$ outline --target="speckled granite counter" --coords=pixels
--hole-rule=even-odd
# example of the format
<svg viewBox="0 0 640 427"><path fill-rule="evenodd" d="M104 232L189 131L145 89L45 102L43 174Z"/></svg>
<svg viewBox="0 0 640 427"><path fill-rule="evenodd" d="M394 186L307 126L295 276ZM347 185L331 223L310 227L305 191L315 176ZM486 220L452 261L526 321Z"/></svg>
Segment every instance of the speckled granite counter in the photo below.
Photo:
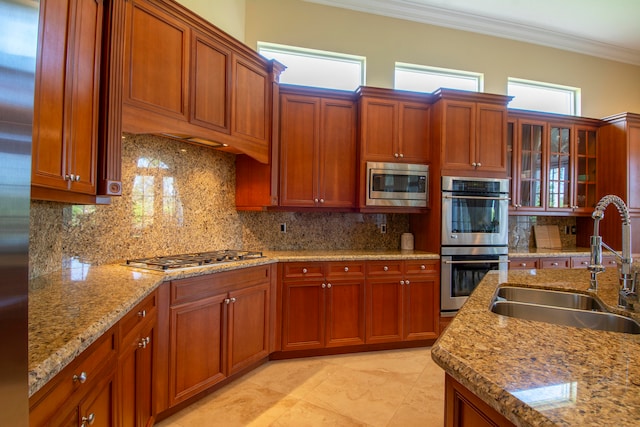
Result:
<svg viewBox="0 0 640 427"><path fill-rule="evenodd" d="M560 326L497 315L488 310L498 283L506 283L549 288L574 289L586 292L589 282L589 272L585 270L527 270L504 273L493 272L487 275L433 347L431 356L450 375L518 426L640 426L640 335L635 335ZM617 301L617 271L611 269L600 274L597 296L615 312Z"/></svg>
<svg viewBox="0 0 640 427"><path fill-rule="evenodd" d="M31 396L59 372L139 302L165 281L277 262L294 261L327 261L393 259L439 259L437 254L414 251L325 251L299 252L268 252L265 258L205 266L176 269L165 273L119 265L92 266L73 262L71 268L30 280L29 303L29 395Z"/></svg>

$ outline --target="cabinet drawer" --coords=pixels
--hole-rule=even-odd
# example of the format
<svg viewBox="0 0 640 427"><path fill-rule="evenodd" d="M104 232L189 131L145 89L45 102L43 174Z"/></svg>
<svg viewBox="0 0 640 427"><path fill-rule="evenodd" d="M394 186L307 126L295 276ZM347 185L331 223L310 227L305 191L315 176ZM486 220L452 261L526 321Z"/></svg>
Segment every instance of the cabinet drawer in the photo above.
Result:
<svg viewBox="0 0 640 427"><path fill-rule="evenodd" d="M557 258L540 258L540 268L547 269L562 269L570 267L570 258Z"/></svg>
<svg viewBox="0 0 640 427"><path fill-rule="evenodd" d="M376 276L401 275L403 272L403 268L402 261L374 261L367 263L367 276Z"/></svg>
<svg viewBox="0 0 640 427"><path fill-rule="evenodd" d="M579 257L571 257L571 267L572 269L576 269L587 268L590 262L590 257L588 256L581 256ZM603 258L603 264L605 264L605 260Z"/></svg>
<svg viewBox="0 0 640 427"><path fill-rule="evenodd" d="M126 314L119 322L121 340L138 325L143 323L145 319L150 317L155 313L157 306L157 292L153 292L135 307Z"/></svg>
<svg viewBox="0 0 640 427"><path fill-rule="evenodd" d="M84 395L92 390L100 378L101 370L111 361L115 364L116 348L116 328L113 327L81 354L30 399L30 425L41 425L53 415L69 398L77 393L75 400L79 400Z"/></svg>
<svg viewBox="0 0 640 427"><path fill-rule="evenodd" d="M509 269L515 270L520 269L535 269L539 268L539 258L510 258Z"/></svg>
<svg viewBox="0 0 640 427"><path fill-rule="evenodd" d="M417 260L415 261L405 261L405 267L404 272L407 274L439 274L439 261L433 260Z"/></svg>
<svg viewBox="0 0 640 427"><path fill-rule="evenodd" d="M365 266L364 262L356 263L358 262L331 262L327 264L327 278L343 278L360 277L364 277L365 271Z"/></svg>
<svg viewBox="0 0 640 427"><path fill-rule="evenodd" d="M602 264L606 267L604 268L609 268L614 267L612 268L617 268L617 260L615 256L608 256L602 258Z"/></svg>
<svg viewBox="0 0 640 427"><path fill-rule="evenodd" d="M283 277L285 280L289 279L324 278L323 269L323 264L319 262L295 262L293 263L285 263L283 266Z"/></svg>

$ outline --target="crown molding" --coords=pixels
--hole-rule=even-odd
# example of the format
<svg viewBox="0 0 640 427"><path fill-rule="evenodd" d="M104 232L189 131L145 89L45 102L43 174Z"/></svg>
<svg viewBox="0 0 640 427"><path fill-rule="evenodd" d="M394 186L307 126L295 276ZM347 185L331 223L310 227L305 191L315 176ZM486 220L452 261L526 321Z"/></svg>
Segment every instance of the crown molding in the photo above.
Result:
<svg viewBox="0 0 640 427"><path fill-rule="evenodd" d="M438 26L531 43L620 62L636 65L640 65L640 51L613 45L533 26L502 20L495 19L480 15L426 5L420 2L407 0L303 0L309 2L347 9Z"/></svg>

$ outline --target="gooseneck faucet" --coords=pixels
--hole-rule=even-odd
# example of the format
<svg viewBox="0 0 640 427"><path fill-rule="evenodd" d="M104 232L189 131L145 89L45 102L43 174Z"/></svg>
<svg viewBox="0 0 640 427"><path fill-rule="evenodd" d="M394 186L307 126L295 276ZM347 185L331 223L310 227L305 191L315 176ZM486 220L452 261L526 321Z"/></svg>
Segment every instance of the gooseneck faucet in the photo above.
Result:
<svg viewBox="0 0 640 427"><path fill-rule="evenodd" d="M631 228L628 208L620 197L613 195L603 196L596 206L592 216L594 220L594 231L590 241L591 249L590 263L588 268L591 272L590 290L597 290L597 274L605 270L602 264L602 248L603 246L615 255L620 259L620 273L619 280L620 284L619 295L619 305L629 308L629 298L636 296L634 278L632 271L631 242ZM611 202L615 205L622 219L622 253L618 252L602 241L602 237L599 234L599 222L604 216L604 211Z"/></svg>

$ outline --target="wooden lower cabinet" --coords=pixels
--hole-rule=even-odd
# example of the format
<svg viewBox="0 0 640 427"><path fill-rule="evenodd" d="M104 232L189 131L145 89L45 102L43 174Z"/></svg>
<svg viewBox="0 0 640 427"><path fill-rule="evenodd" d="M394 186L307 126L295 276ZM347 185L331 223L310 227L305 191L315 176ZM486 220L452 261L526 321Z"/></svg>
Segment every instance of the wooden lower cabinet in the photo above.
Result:
<svg viewBox="0 0 640 427"><path fill-rule="evenodd" d="M445 427L514 427L515 425L471 392L465 387L447 374L445 376Z"/></svg>
<svg viewBox="0 0 640 427"><path fill-rule="evenodd" d="M584 256L558 257L521 257L510 257L509 270L527 269L566 269L570 268L574 269L587 268L590 262L590 255ZM602 263L607 269L611 267L615 268L617 264L615 256L603 256Z"/></svg>
<svg viewBox="0 0 640 427"><path fill-rule="evenodd" d="M439 263L432 261L375 261L367 264L366 308L367 312L366 339L367 344L392 342L425 339L436 339L439 335Z"/></svg>
<svg viewBox="0 0 640 427"><path fill-rule="evenodd" d="M281 265L283 302L282 331L282 350L306 350L340 346L364 344L364 294L365 290L364 275L364 263L316 262L307 263L287 263Z"/></svg>
<svg viewBox="0 0 640 427"><path fill-rule="evenodd" d="M247 366L267 356L269 352L270 296L270 266L260 266L246 269L172 281L169 323L169 407L173 406L205 390Z"/></svg>

